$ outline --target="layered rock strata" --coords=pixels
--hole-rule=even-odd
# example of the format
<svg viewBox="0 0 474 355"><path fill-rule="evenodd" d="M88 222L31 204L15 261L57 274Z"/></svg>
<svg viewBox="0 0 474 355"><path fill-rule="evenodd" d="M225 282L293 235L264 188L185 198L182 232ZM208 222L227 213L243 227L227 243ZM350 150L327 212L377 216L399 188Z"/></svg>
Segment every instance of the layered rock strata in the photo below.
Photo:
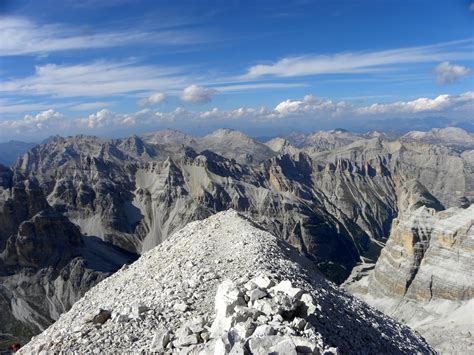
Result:
<svg viewBox="0 0 474 355"><path fill-rule="evenodd" d="M422 207L404 214L394 220L390 237L373 270L356 282L349 283L346 287L351 291L387 313L407 323L417 329L441 352L470 352L474 350L472 328L474 324L474 272L474 205L466 209L454 208L438 212L433 209Z"/></svg>

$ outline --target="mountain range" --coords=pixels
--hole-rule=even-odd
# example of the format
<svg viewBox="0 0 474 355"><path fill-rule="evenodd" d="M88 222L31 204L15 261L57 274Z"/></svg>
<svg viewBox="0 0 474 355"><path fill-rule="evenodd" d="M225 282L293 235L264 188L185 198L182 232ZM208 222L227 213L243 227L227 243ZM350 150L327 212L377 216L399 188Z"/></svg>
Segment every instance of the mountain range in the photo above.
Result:
<svg viewBox="0 0 474 355"><path fill-rule="evenodd" d="M122 267L166 241L189 223L207 218L220 211L232 209L249 218L271 234L293 247L327 278L332 281L363 297L372 292L357 286L346 286L350 280L365 283L373 279L370 269L380 270L396 239L394 223L406 214L425 209L438 213L471 215L474 198L474 136L455 127L424 132L410 132L402 136L381 132L359 134L338 130L275 138L262 143L234 130L221 129L201 138L169 130L120 139L109 139L91 136L56 137L27 151L9 167L0 167L0 301L5 312L0 315L0 334L5 342L19 340L23 343L55 321L92 287ZM474 256L468 246L466 255L456 270L467 277ZM453 302L473 297L462 292L453 296ZM398 294L390 288L388 293L396 299L405 296ZM382 289L374 280L369 282L377 289ZM422 227L417 222L410 230ZM401 248L408 248L407 243L401 243ZM473 237L467 232L467 241Z"/></svg>

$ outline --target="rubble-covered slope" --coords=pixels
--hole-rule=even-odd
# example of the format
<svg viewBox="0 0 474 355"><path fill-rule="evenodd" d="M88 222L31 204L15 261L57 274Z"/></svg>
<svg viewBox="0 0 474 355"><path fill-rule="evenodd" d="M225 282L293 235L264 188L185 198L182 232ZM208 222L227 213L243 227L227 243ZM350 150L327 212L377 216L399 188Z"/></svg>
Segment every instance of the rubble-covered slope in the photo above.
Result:
<svg viewBox="0 0 474 355"><path fill-rule="evenodd" d="M20 352L26 354L37 353L41 351L90 353L94 351L113 353L145 351L215 354L272 353L286 354L334 352L349 353L433 353L428 344L416 333L346 293L322 277L309 260L301 256L293 247L260 228L235 211L229 210L210 217L203 221L191 223L158 246L142 255L136 262L122 269L93 288L54 324L24 347Z"/></svg>
<svg viewBox="0 0 474 355"><path fill-rule="evenodd" d="M353 293L360 296L371 304L420 331L437 350L447 353L466 353L474 351L472 330L474 326L474 205L466 209L453 208L438 212L432 208L420 207L414 211L405 213L394 220L390 237L377 262L373 271L356 281L347 283L346 288Z"/></svg>

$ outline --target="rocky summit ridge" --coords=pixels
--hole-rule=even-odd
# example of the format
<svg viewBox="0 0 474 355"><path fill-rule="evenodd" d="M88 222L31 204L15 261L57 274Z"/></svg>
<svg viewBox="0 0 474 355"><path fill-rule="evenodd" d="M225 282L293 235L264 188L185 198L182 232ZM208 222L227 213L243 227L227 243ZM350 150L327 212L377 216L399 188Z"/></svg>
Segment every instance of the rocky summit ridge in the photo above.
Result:
<svg viewBox="0 0 474 355"><path fill-rule="evenodd" d="M205 220L191 223L158 246L142 255L136 262L122 269L93 288L53 325L19 351L23 354L71 352L82 353L132 353L145 352L195 354L224 354L383 353L434 353L421 336L346 293L322 277L311 262L290 245L258 227L255 223L234 211L229 210L210 217Z"/></svg>

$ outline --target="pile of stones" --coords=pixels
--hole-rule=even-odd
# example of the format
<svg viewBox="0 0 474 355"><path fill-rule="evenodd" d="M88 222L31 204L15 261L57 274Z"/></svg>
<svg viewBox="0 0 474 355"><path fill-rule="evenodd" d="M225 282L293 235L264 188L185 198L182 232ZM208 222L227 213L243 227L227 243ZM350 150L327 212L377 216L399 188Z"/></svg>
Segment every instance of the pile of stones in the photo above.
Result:
<svg viewBox="0 0 474 355"><path fill-rule="evenodd" d="M150 352L171 352L209 354L266 354L270 353L285 354L309 354L320 353L324 347L322 337L311 323L311 317L315 317L319 307L314 301L312 296L293 286L290 280L284 280L276 284L272 279L264 275L259 275L249 281L242 281L240 285L230 280L225 280L219 285L215 298L215 318L211 325L204 317L196 318L183 325L174 332L167 329L162 329L156 333L150 348ZM323 353L337 353L337 348L326 348Z"/></svg>

